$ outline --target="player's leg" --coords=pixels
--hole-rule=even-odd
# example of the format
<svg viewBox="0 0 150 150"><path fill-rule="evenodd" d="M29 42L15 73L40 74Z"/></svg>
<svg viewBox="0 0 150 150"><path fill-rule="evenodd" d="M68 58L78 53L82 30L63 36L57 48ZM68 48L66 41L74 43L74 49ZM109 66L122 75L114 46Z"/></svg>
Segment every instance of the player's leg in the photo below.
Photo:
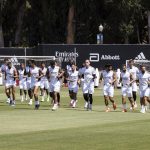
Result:
<svg viewBox="0 0 150 150"><path fill-rule="evenodd" d="M57 109L58 109L58 105L57 92L55 90L52 95L53 95L54 105L52 109L53 111Z"/></svg>
<svg viewBox="0 0 150 150"><path fill-rule="evenodd" d="M88 90L89 92L88 91L89 95L89 99L88 106L88 110L91 110L92 111L93 98L94 88L94 83L91 83Z"/></svg>
<svg viewBox="0 0 150 150"><path fill-rule="evenodd" d="M77 99L77 93L73 92L73 94L72 94L74 102L73 101L72 108L74 108L76 107Z"/></svg>
<svg viewBox="0 0 150 150"><path fill-rule="evenodd" d="M69 89L69 96L71 100L70 101L70 106L72 107L74 102L74 98L73 89Z"/></svg>
<svg viewBox="0 0 150 150"><path fill-rule="evenodd" d="M16 87L15 86L11 86L12 99L12 106L15 106L16 94L15 96L16 89L15 91Z"/></svg>
<svg viewBox="0 0 150 150"><path fill-rule="evenodd" d="M29 99L30 99L28 104L31 105L32 105L33 101L33 86L30 81L27 81L27 88Z"/></svg>
<svg viewBox="0 0 150 150"><path fill-rule="evenodd" d="M51 101L50 100L49 91L49 82L47 81L45 81L44 84L45 91L47 96L47 102Z"/></svg>
<svg viewBox="0 0 150 150"><path fill-rule="evenodd" d="M77 103L77 96L78 90L78 86L76 86L73 90L73 99L74 101L72 107L75 108Z"/></svg>
<svg viewBox="0 0 150 150"><path fill-rule="evenodd" d="M85 102L84 108L87 109L88 107L89 96L88 91L89 93L88 89L88 85L85 83L83 83L83 89L82 87L83 95Z"/></svg>
<svg viewBox="0 0 150 150"><path fill-rule="evenodd" d="M123 109L122 112L127 112L126 99L126 98L123 94L122 96L122 105Z"/></svg>
<svg viewBox="0 0 150 150"><path fill-rule="evenodd" d="M60 106L60 94L61 93L57 92L57 96L58 106Z"/></svg>
<svg viewBox="0 0 150 150"><path fill-rule="evenodd" d="M134 106L136 109L137 105L137 101L136 103L137 97L137 85L138 84L134 83L132 85L132 93L134 102Z"/></svg>
<svg viewBox="0 0 150 150"><path fill-rule="evenodd" d="M10 95L10 90L8 82L7 84L5 80L5 93L7 97L7 101L6 101L9 105L10 103L11 98Z"/></svg>
<svg viewBox="0 0 150 150"><path fill-rule="evenodd" d="M144 90L141 90L140 88L140 96L141 108L140 112L143 113L145 113L145 101Z"/></svg>
<svg viewBox="0 0 150 150"><path fill-rule="evenodd" d="M108 93L109 95L108 91L108 87L105 85L104 84L103 91L104 97L104 101L106 108L105 112L109 112L110 111L109 104L109 100Z"/></svg>
<svg viewBox="0 0 150 150"><path fill-rule="evenodd" d="M44 102L45 97L44 92L45 92L44 89L44 81L42 79L40 82L40 94L41 92L40 96L42 96L41 102Z"/></svg>
<svg viewBox="0 0 150 150"><path fill-rule="evenodd" d="M130 110L134 110L134 103L135 105L133 97L132 93L133 95L132 88L133 87L128 87L127 90L128 99L130 103L131 107L130 106Z"/></svg>
<svg viewBox="0 0 150 150"><path fill-rule="evenodd" d="M122 112L127 112L126 99L127 88L126 87L122 87L121 91L122 93L122 110L123 108Z"/></svg>
<svg viewBox="0 0 150 150"><path fill-rule="evenodd" d="M10 87L6 86L5 88L5 92L8 98L9 102L10 105L11 103L11 97L10 92L11 94L10 89Z"/></svg>
<svg viewBox="0 0 150 150"><path fill-rule="evenodd" d="M39 109L40 105L38 98L38 94L39 86L35 86L34 89L34 93L35 105L35 109Z"/></svg>
<svg viewBox="0 0 150 150"><path fill-rule="evenodd" d="M114 99L114 87L113 86L108 88L108 93L109 99L111 102L113 106L113 108L115 111L117 107Z"/></svg>
<svg viewBox="0 0 150 150"><path fill-rule="evenodd" d="M52 109L53 110L59 109L58 108L58 93L60 93L60 82L56 83L58 84L53 85L54 89L53 87L53 95L54 105Z"/></svg>
<svg viewBox="0 0 150 150"><path fill-rule="evenodd" d="M84 108L87 109L88 109L89 96L89 93L84 92L83 95L85 102Z"/></svg>

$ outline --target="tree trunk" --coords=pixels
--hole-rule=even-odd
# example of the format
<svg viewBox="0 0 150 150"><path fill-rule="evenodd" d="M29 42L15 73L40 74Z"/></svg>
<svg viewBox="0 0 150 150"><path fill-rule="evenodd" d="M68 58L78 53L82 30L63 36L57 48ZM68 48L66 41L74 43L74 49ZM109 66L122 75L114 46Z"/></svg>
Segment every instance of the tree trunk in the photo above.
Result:
<svg viewBox="0 0 150 150"><path fill-rule="evenodd" d="M129 44L129 37L127 35L125 38L125 44Z"/></svg>
<svg viewBox="0 0 150 150"><path fill-rule="evenodd" d="M150 43L150 12L149 9L147 14L148 16L148 35L149 45Z"/></svg>
<svg viewBox="0 0 150 150"><path fill-rule="evenodd" d="M74 42L74 21L73 23L74 19L75 8L73 3L71 3L70 6L68 14L68 18L67 31L67 44L73 44Z"/></svg>
<svg viewBox="0 0 150 150"><path fill-rule="evenodd" d="M2 24L0 24L0 47L4 47L4 42L3 35Z"/></svg>
<svg viewBox="0 0 150 150"><path fill-rule="evenodd" d="M136 25L137 31L137 38L139 45L141 43L140 38L139 28L138 24Z"/></svg>
<svg viewBox="0 0 150 150"><path fill-rule="evenodd" d="M2 21L2 2L0 2L0 47L4 47L4 41L3 34Z"/></svg>
<svg viewBox="0 0 150 150"><path fill-rule="evenodd" d="M17 26L15 34L15 45L19 46L18 45L20 44L21 38L21 33L23 21L23 19L25 11L25 0L21 0L20 3L18 14L17 21Z"/></svg>

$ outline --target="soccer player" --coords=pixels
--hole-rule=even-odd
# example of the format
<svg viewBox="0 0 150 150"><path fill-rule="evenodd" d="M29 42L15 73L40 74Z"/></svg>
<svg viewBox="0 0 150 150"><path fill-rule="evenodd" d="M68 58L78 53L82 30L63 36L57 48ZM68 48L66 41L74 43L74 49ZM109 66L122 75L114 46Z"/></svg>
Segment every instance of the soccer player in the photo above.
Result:
<svg viewBox="0 0 150 150"><path fill-rule="evenodd" d="M16 68L13 66L12 65L11 61L10 63L9 61L7 65L9 66L6 68L5 75L6 82L5 87L7 96L10 102L11 107L12 106L15 106L15 92L16 82L16 78L18 77ZM12 99L11 97L12 94Z"/></svg>
<svg viewBox="0 0 150 150"><path fill-rule="evenodd" d="M85 106L86 109L91 111L92 109L93 98L92 94L94 93L94 80L96 77L95 69L90 65L90 61L88 60L89 59L85 60L85 66L82 71L83 71L82 74L82 78L84 79L83 82L83 94L85 101L86 101Z"/></svg>
<svg viewBox="0 0 150 150"><path fill-rule="evenodd" d="M49 83L47 77L47 67L46 69L45 64L43 61L41 64L41 68L40 69L41 73L42 77L41 75L40 86L41 90L42 98L41 102L44 102L45 92L46 91L47 96L47 100L49 103L49 90L48 92L49 87Z"/></svg>
<svg viewBox="0 0 150 150"><path fill-rule="evenodd" d="M132 74L134 79L136 79L139 72L139 69L138 68L134 66L134 60L130 59L132 60L129 60L127 70ZM132 84L132 90L134 102L134 106L136 109L137 105L137 101L136 103L137 95L137 84L135 80Z"/></svg>
<svg viewBox="0 0 150 150"><path fill-rule="evenodd" d="M130 102L132 110L134 110L134 100L132 98L132 82L134 82L134 80L131 73L128 72L125 63L122 67L122 71L120 77L120 84L122 81L122 104L123 108L122 112L127 112L126 101L125 97L128 96L128 98Z"/></svg>
<svg viewBox="0 0 150 150"><path fill-rule="evenodd" d="M33 92L31 88L31 79L30 70L31 66L29 65L31 65L31 61L29 59L28 64L26 67L26 70L25 70L27 77L26 81L27 79L27 85L28 95L30 99L28 104L31 105L32 105L33 101L32 102L33 96Z"/></svg>
<svg viewBox="0 0 150 150"><path fill-rule="evenodd" d="M53 108L52 109L53 111L58 109L59 102L58 101L58 94L60 91L61 84L60 80L63 76L64 75L64 71L60 71L62 70L60 68L54 60L53 62L52 60L51 65L48 70L48 74L49 80L50 81L49 84L50 93L54 102Z"/></svg>
<svg viewBox="0 0 150 150"><path fill-rule="evenodd" d="M68 84L69 94L71 99L70 106L72 106L72 108L75 108L76 107L77 99L78 86L79 76L79 71L78 73L77 68L75 64L72 64L71 68L73 69L69 72L67 79L66 77L67 82L68 80Z"/></svg>
<svg viewBox="0 0 150 150"><path fill-rule="evenodd" d="M103 78L104 84L103 90L104 96L104 97L106 108L106 112L107 112L111 111L109 107L109 99L113 105L113 109L116 110L116 106L115 102L113 98L114 94L114 84L116 80L116 76L114 71L113 70L112 65L109 64L105 66L105 70L101 73L100 82L101 82Z"/></svg>
<svg viewBox="0 0 150 150"><path fill-rule="evenodd" d="M5 84L6 84L5 76L6 70L8 67L8 63L9 61L6 57L4 60L4 64L1 65L1 72L4 78L3 79L3 84L5 87L5 92L5 93L7 97L7 101L5 102L10 103L10 98L8 98L7 94L8 90L6 93L6 88Z"/></svg>
<svg viewBox="0 0 150 150"><path fill-rule="evenodd" d="M139 81L140 98L141 102L141 111L139 112L144 113L146 113L146 103L149 99L149 95L150 91L149 87L150 85L150 72L149 74L146 70L146 67L142 65L140 68L140 72L137 76L137 80Z"/></svg>
<svg viewBox="0 0 150 150"><path fill-rule="evenodd" d="M24 101L24 97L25 99L26 101L27 99L27 78L26 74L25 70L26 72L25 65L26 64L22 63L20 65L20 69L18 70L19 80L19 86L20 90L21 102L23 102ZM24 96L23 98L23 93L24 91L24 95L25 97Z"/></svg>
<svg viewBox="0 0 150 150"><path fill-rule="evenodd" d="M30 69L31 83L31 88L34 96L35 102L35 109L39 109L40 105L38 98L38 92L40 85L40 81L41 75L40 68L39 68L35 65L35 61L33 60L30 61L30 67L31 65Z"/></svg>

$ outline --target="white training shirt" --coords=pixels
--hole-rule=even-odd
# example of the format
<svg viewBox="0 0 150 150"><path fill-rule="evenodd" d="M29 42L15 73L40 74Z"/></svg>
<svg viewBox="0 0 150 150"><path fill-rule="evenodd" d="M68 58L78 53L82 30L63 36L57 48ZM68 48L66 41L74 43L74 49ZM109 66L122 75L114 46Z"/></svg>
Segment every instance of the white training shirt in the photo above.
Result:
<svg viewBox="0 0 150 150"><path fill-rule="evenodd" d="M122 83L124 87L128 86L130 84L130 80L131 74L127 71L123 72L122 70L121 75Z"/></svg>
<svg viewBox="0 0 150 150"><path fill-rule="evenodd" d="M8 66L6 69L6 80L12 82L10 81L15 81L15 78L13 77L14 75L14 71L15 73L16 69L13 65L9 70Z"/></svg>
<svg viewBox="0 0 150 150"><path fill-rule="evenodd" d="M19 80L22 81L26 81L26 78L24 77L25 69L21 70L23 69L19 69L18 71L19 75Z"/></svg>
<svg viewBox="0 0 150 150"><path fill-rule="evenodd" d="M32 83L38 82L39 79L36 78L39 77L39 73L40 67L39 69L36 65L34 68L30 68L31 80Z"/></svg>
<svg viewBox="0 0 150 150"><path fill-rule="evenodd" d="M58 78L60 67L58 66L53 67L55 68L49 67L50 78L50 82L54 84L59 80Z"/></svg>
<svg viewBox="0 0 150 150"><path fill-rule="evenodd" d="M131 73L134 79L137 79L137 75L139 74L139 69L137 67L133 66L131 67L133 68L128 67L127 69L129 72L130 73Z"/></svg>
<svg viewBox="0 0 150 150"><path fill-rule="evenodd" d="M139 81L139 86L141 90L144 90L148 88L148 81L150 81L150 73L146 72L143 74L141 73L143 72L140 72L137 77L137 78Z"/></svg>
<svg viewBox="0 0 150 150"><path fill-rule="evenodd" d="M93 77L93 75L96 75L95 69L91 66L87 67L89 68L84 67L82 71L83 71L84 79L84 83L87 83L94 82Z"/></svg>
<svg viewBox="0 0 150 150"><path fill-rule="evenodd" d="M72 88L76 87L78 83L77 83L79 75L79 72L77 71L70 71L69 76L68 78L72 81L69 81L69 87Z"/></svg>
<svg viewBox="0 0 150 150"><path fill-rule="evenodd" d="M41 78L42 82L43 81L47 80L46 73L47 75L47 68L45 67L42 69L41 67L40 70L43 75Z"/></svg>
<svg viewBox="0 0 150 150"><path fill-rule="evenodd" d="M113 81L113 75L115 73L111 70L112 71L107 71L105 69L102 73L104 84L104 85L108 85L109 87L110 83L111 82Z"/></svg>

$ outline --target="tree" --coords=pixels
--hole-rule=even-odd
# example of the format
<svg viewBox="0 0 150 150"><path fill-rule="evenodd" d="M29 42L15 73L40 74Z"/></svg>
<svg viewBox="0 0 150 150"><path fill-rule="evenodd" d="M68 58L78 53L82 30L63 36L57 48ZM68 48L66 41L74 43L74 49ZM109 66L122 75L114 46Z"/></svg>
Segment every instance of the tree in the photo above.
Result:
<svg viewBox="0 0 150 150"><path fill-rule="evenodd" d="M74 32L75 32L74 29L74 23L75 9L75 5L73 0L70 0L69 3L68 19L67 28L67 44L73 44L74 42L74 35L75 37Z"/></svg>

